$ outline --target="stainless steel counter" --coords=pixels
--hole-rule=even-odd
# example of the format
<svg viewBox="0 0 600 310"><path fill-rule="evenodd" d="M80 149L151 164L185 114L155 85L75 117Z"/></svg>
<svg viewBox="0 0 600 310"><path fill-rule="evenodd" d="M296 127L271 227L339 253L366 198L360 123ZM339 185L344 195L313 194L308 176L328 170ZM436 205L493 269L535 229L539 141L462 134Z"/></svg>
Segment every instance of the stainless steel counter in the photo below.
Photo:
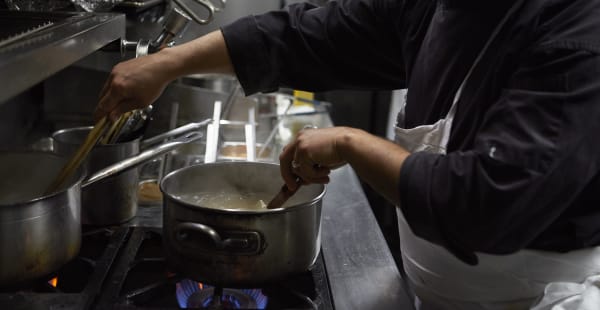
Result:
<svg viewBox="0 0 600 310"><path fill-rule="evenodd" d="M1 11L1 18L8 22L9 17L19 21L31 19L38 22L31 25L39 25L39 21L45 21L45 26L31 29L26 25L20 29L16 29L16 33L0 46L0 103L18 94L104 46L113 41L125 37L125 16L121 14L73 13L45 13L48 17L39 15L44 13Z"/></svg>
<svg viewBox="0 0 600 310"><path fill-rule="evenodd" d="M353 169L348 165L333 171L323 202L322 225L322 252L331 288L331 293L335 309L349 310L354 309L360 310L375 309L379 310L390 309L413 309L402 278L357 177ZM129 224L133 225L162 227L162 206L154 206L140 206L137 217ZM313 124L323 127L331 126L331 121L327 114L314 115Z"/></svg>
<svg viewBox="0 0 600 310"><path fill-rule="evenodd" d="M413 309L410 299L401 276L356 175L351 167L345 166L336 170L332 174L323 203L324 208L322 218L322 249L336 309Z"/></svg>

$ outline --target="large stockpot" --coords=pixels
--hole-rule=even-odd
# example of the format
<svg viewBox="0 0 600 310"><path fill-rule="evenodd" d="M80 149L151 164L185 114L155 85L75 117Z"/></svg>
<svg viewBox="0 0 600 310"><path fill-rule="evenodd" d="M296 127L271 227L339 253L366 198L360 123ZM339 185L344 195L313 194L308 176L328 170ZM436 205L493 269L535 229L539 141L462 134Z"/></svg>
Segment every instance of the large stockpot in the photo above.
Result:
<svg viewBox="0 0 600 310"><path fill-rule="evenodd" d="M279 165L270 163L248 162L219 162L186 167L169 174L160 182L163 195L163 233L165 253L170 265L178 271L196 280L218 286L237 287L249 287L271 283L289 275L306 271L314 264L320 250L321 241L321 204L326 186L317 184L303 186L282 208L269 210L233 210L210 208L184 201L180 198L191 193L231 191L235 193L265 193L264 201L274 196L282 186Z"/></svg>
<svg viewBox="0 0 600 310"><path fill-rule="evenodd" d="M83 181L85 173L83 167L61 189L49 194L44 193L67 162L69 158L54 153L37 151L27 152L0 152L0 287L16 286L47 275L57 270L74 257L79 251L81 240L81 190L99 181L132 168L150 159L172 150L179 145L199 139L203 135L197 131L185 135L102 169Z"/></svg>

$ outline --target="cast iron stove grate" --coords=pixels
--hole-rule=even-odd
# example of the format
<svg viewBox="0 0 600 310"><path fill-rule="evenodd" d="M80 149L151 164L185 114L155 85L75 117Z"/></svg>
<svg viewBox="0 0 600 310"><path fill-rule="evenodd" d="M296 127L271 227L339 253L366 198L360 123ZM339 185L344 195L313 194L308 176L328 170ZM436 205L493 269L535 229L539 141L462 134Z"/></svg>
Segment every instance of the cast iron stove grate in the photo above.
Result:
<svg viewBox="0 0 600 310"><path fill-rule="evenodd" d="M125 227L112 229L96 229L84 231L82 238L82 243L79 255L65 265L61 269L47 277L16 287L0 289L0 309L89 309L102 288L102 284L120 248L125 242L129 229Z"/></svg>
<svg viewBox="0 0 600 310"><path fill-rule="evenodd" d="M269 309L311 309L326 310L333 309L328 281L322 256L310 271L288 278L275 285L247 290L225 288L221 289L198 283L169 271L162 252L162 236L158 228L124 226L111 228L85 229L82 238L81 250L77 257L57 271L49 276L18 287L0 289L0 309L164 309L181 309L192 303L202 309L215 309L213 306L220 304L216 309L246 308ZM252 299L250 305L245 307L243 301L248 298Z"/></svg>
<svg viewBox="0 0 600 310"><path fill-rule="evenodd" d="M107 282L112 283L103 290L95 309L179 309L188 307L199 309L333 309L323 258L319 257L316 263L310 271L290 277L274 285L258 288L241 289L225 288L217 288L190 280L184 276L170 272L163 255L162 237L159 229L136 227L132 233L125 250L121 254Z"/></svg>

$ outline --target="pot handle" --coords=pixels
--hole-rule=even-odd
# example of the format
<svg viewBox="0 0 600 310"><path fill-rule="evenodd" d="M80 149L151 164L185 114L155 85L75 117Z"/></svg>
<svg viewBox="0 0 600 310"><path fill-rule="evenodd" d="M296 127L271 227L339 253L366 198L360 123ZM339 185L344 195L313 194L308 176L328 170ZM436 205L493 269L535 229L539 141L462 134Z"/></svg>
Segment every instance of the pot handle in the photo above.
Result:
<svg viewBox="0 0 600 310"><path fill-rule="evenodd" d="M214 14L217 10L211 2L207 0L196 0L194 1L204 7L207 12L207 16L204 20L196 14L194 10L181 0L174 0L175 3L196 22L201 25L204 25L209 23L213 20Z"/></svg>
<svg viewBox="0 0 600 310"><path fill-rule="evenodd" d="M199 223L183 222L176 225L174 229L175 237L178 243L185 242L189 237L188 232L193 232L200 233L208 237L212 240L217 251L237 252L237 254L251 255L259 252L261 244L260 234L258 232L250 231L226 231L220 234L214 229L209 226Z"/></svg>
<svg viewBox="0 0 600 310"><path fill-rule="evenodd" d="M171 130L169 131L141 141L140 146L141 149L144 149L150 146L160 142L168 138L182 134L190 131L199 129L209 124L212 120L211 117L200 122L193 122Z"/></svg>
<svg viewBox="0 0 600 310"><path fill-rule="evenodd" d="M176 139L167 142L151 149L146 150L135 156L118 162L112 165L100 170L95 173L82 184L82 188L98 181L122 172L134 167L162 154L170 151L186 143L194 141L199 139L203 136L203 132L190 132Z"/></svg>

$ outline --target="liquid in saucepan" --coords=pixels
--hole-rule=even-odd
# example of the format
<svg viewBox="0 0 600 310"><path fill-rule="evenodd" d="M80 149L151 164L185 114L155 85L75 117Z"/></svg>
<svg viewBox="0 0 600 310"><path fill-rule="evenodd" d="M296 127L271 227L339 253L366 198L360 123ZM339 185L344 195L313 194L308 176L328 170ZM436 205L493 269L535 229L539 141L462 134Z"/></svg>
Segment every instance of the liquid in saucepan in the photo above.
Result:
<svg viewBox="0 0 600 310"><path fill-rule="evenodd" d="M266 193L258 193L254 192L250 193L233 193L224 191L222 192L200 192L181 195L174 197L187 203L204 207L216 209L243 210L250 210L254 211L267 210L265 201L268 199L269 195Z"/></svg>

